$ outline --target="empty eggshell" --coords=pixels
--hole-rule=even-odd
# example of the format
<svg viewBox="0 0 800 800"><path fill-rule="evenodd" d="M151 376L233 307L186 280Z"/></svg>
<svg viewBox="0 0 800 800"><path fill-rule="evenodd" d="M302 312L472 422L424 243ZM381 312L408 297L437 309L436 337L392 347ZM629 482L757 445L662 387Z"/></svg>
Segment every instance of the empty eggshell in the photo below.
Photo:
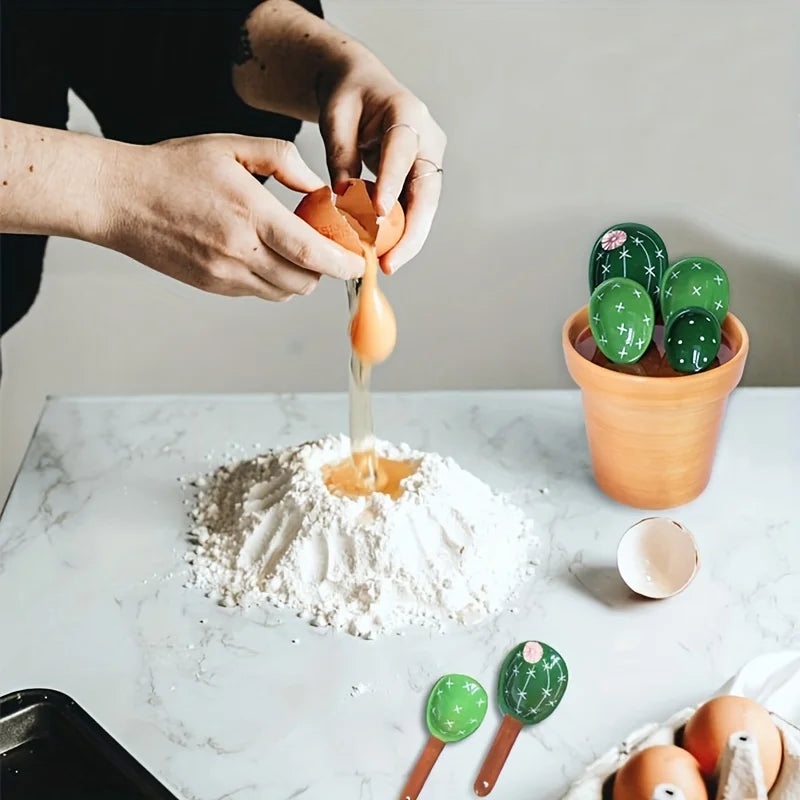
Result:
<svg viewBox="0 0 800 800"><path fill-rule="evenodd" d="M642 519L626 531L619 544L617 552L617 564L620 575L628 587L639 595L654 599L668 598L682 591L693 580L699 565L699 561L696 543L692 533L674 520L660 517Z"/></svg>

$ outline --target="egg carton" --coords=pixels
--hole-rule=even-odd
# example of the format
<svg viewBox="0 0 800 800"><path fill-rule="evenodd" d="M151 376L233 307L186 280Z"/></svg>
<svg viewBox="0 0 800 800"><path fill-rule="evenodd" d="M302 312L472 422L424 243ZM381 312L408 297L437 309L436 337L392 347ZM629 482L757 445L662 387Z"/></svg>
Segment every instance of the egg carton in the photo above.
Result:
<svg viewBox="0 0 800 800"><path fill-rule="evenodd" d="M781 769L775 784L770 791L766 791L754 741L744 737L733 737L719 761L716 800L800 800L800 730L775 714L770 714L780 732L783 743L783 759ZM633 732L618 746L607 752L588 767L581 779L571 785L563 800L612 800L613 782L615 774L631 756L648 747L658 745L681 744L684 727L697 708L689 707L679 712L662 724L649 724ZM681 800L682 793L672 787L664 786L662 792L655 794L653 800Z"/></svg>

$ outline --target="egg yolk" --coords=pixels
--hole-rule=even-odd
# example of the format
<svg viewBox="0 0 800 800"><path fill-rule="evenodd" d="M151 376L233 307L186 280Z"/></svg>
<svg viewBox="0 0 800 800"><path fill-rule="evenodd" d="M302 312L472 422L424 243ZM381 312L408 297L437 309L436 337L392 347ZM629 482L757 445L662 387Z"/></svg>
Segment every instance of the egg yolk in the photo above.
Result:
<svg viewBox="0 0 800 800"><path fill-rule="evenodd" d="M365 270L358 297L357 306L350 322L350 335L353 352L365 365L373 365L384 361L394 350L397 338L397 327L395 315L385 296L378 286L378 261L374 244L361 241L365 262Z"/></svg>

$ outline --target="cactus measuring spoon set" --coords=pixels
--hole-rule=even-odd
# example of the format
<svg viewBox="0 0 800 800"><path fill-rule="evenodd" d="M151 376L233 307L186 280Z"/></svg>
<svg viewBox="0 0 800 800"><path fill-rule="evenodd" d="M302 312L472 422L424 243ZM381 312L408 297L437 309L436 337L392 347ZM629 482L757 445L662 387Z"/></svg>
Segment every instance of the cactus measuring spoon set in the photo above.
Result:
<svg viewBox="0 0 800 800"><path fill-rule="evenodd" d="M701 372L717 365L725 354L721 327L729 309L729 281L724 269L710 258L699 256L683 258L668 266L667 250L663 240L654 230L640 223L621 223L606 229L596 240L590 256L589 281L591 296L589 307L589 325L594 343L611 368L627 367L626 371L657 377L674 377ZM639 371L631 366L640 364Z"/></svg>
<svg viewBox="0 0 800 800"><path fill-rule="evenodd" d="M477 796L486 797L494 787L512 748L523 727L541 722L551 715L563 698L568 682L567 666L560 654L547 644L533 640L519 643L506 657L500 671L497 693L498 705L505 717L475 781L474 789ZM446 744L463 740L475 732L484 720L488 704L487 694L480 684L468 676L451 673L439 679L432 689L426 708L426 723L430 733L430 738L411 773L399 800L417 800L428 776Z"/></svg>

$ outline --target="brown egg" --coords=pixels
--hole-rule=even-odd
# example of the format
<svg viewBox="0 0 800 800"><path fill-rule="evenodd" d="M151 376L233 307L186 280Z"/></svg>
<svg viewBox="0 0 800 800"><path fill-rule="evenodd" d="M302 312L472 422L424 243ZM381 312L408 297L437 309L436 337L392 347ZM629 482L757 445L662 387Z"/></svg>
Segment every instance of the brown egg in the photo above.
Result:
<svg viewBox="0 0 800 800"><path fill-rule="evenodd" d="M682 746L697 759L703 774L710 776L715 772L719 758L731 736L736 733L747 732L757 740L767 790L773 786L777 778L782 760L782 742L780 734L767 711L757 703L749 699L735 696L722 696L709 701L699 708L686 725Z"/></svg>
<svg viewBox="0 0 800 800"><path fill-rule="evenodd" d="M683 793L685 800L708 800L708 793L697 763L694 757L684 750L672 745L660 745L645 749L630 758L616 774L613 789L613 800L651 800L658 786L666 784L677 788Z"/></svg>
<svg viewBox="0 0 800 800"><path fill-rule="evenodd" d="M400 239L404 231L405 219L402 207L397 202L389 214L379 222L371 200L375 187L374 182L351 178L344 184L340 195L334 195L329 187L323 187L305 196L296 207L295 213L322 234L355 253L362 254L361 241L375 244L376 254L380 256L389 251Z"/></svg>

